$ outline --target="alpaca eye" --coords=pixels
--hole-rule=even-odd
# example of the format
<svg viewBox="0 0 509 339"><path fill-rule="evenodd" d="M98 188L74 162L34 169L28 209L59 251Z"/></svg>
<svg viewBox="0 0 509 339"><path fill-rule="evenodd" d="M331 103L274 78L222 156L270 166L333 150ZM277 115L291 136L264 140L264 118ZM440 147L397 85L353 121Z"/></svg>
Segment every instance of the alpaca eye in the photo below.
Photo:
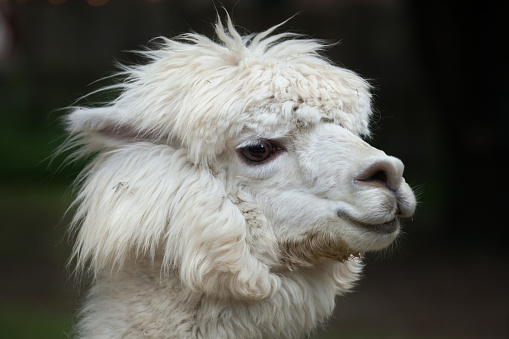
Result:
<svg viewBox="0 0 509 339"><path fill-rule="evenodd" d="M270 142L266 141L260 141L260 142L241 148L240 151L244 158L250 162L257 163L263 162L273 156L275 152L275 150L273 146Z"/></svg>

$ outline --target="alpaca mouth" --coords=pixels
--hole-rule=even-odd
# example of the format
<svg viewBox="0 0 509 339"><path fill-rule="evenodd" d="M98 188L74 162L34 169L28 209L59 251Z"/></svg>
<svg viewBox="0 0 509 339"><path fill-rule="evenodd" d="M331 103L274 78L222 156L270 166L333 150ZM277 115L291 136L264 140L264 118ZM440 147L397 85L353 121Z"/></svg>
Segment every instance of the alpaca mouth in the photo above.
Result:
<svg viewBox="0 0 509 339"><path fill-rule="evenodd" d="M354 220L350 220L353 224L357 226L375 233L386 234L388 234L396 232L399 228L399 218L395 218L391 220L390 221L378 224L371 224Z"/></svg>
<svg viewBox="0 0 509 339"><path fill-rule="evenodd" d="M339 210L337 213L339 217L346 219L350 223L355 226L371 232L382 234L390 234L396 232L399 228L399 220L396 216L393 218L391 220L379 223L373 222L366 222L358 220Z"/></svg>

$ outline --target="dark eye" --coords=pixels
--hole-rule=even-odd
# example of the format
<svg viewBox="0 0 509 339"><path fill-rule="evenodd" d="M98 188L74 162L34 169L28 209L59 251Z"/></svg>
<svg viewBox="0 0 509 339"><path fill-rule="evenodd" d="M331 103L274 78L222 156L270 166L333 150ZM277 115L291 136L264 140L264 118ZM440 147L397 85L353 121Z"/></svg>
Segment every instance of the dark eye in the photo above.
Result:
<svg viewBox="0 0 509 339"><path fill-rule="evenodd" d="M276 150L274 146L267 140L263 140L251 145L241 148L240 152L244 157L247 161L255 163L260 163L272 157Z"/></svg>

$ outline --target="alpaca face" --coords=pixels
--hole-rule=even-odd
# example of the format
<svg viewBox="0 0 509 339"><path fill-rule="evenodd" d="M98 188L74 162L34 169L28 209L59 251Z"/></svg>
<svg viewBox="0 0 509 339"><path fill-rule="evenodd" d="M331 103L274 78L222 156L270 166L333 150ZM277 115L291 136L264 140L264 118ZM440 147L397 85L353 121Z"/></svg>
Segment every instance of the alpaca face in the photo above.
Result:
<svg viewBox="0 0 509 339"><path fill-rule="evenodd" d="M328 251L337 251L338 255L381 249L390 244L398 235L400 228L399 218L412 215L416 204L414 195L402 177L403 165L400 160L372 147L355 134L338 125L319 121L316 125L294 131L289 135L274 139L262 137L248 133L241 137L235 151L230 154L235 167L230 166L232 173L230 177L251 194L270 223L280 244L305 242L311 236L326 236L330 248L321 249L326 257Z"/></svg>
<svg viewBox="0 0 509 339"><path fill-rule="evenodd" d="M372 101L367 82L351 71L332 65L317 53L325 47L317 40L289 39L291 33L267 37L276 27L255 36L241 37L229 22L228 32L219 22L216 28L221 44L196 34L186 36L187 41L166 40L159 50L145 52L149 61L146 65L123 68L128 79L115 87L123 91L110 106L95 108L76 108L67 118L67 126L76 143L84 146L77 154L91 152L98 154L82 174L73 227L78 236L74 252L80 268L88 267L97 275L120 269L126 262L146 258L161 264L161 273L177 275L187 289L221 298L261 299L273 296L282 285L281 276L276 271L308 267L324 259L343 261L360 252L381 249L394 241L400 229L399 218L411 216L415 208L415 197L402 176L404 164L363 142L360 135L368 135Z"/></svg>

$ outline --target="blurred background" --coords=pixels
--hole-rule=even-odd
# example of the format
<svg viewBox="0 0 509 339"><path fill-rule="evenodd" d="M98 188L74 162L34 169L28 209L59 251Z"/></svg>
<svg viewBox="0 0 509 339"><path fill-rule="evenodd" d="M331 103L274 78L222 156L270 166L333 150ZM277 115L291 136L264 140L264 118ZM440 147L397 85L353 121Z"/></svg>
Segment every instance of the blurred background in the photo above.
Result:
<svg viewBox="0 0 509 339"><path fill-rule="evenodd" d="M224 5L242 32L260 32L298 13L282 29L339 43L325 53L331 60L368 78L375 87L374 146L402 159L406 164L405 178L418 191L420 204L414 219L406 222L403 236L395 247L381 254L367 256L365 275L353 293L339 299L334 317L315 334L315 338L509 338L508 252L509 164L509 99L507 54L501 53L508 43L507 14L494 2L487 1L471 6L467 2L451 5L444 1L366 0L226 0L213 2L209 0L0 0L0 338L66 338L71 331L74 315L86 290L86 283L76 285L65 265L72 245L65 232L69 217L63 216L73 197L70 186L81 165L61 167L66 154L49 160L65 136L59 119L64 112L60 108L70 105L79 97L109 83L93 81L115 73L114 60L126 63L140 62L139 58L125 51L140 49L156 36L174 36L191 30L211 36L217 11Z"/></svg>

